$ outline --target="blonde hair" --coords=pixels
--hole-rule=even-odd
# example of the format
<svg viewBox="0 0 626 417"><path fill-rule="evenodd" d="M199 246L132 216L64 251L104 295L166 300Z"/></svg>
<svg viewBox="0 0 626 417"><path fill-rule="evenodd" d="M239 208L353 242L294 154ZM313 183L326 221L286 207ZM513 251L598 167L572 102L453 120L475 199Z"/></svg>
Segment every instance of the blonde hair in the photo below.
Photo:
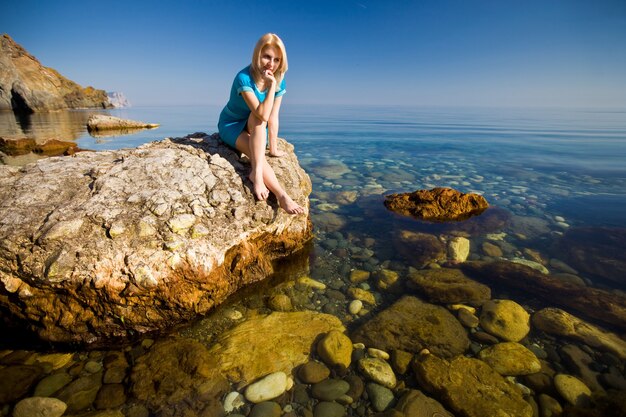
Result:
<svg viewBox="0 0 626 417"><path fill-rule="evenodd" d="M266 47L271 46L277 49L281 57L278 69L275 71L274 76L279 84L281 82L288 68L287 56L285 47L281 39L275 34L271 33L267 33L260 38L256 44L252 55L251 74L255 82L258 83L262 81L262 73L261 56L263 51Z"/></svg>

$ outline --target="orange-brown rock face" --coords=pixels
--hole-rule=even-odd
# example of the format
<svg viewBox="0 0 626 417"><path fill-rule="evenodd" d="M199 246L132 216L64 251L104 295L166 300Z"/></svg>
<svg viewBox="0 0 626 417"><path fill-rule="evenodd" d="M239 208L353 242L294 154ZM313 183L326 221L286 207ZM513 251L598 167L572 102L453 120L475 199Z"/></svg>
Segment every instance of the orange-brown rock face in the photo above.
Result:
<svg viewBox="0 0 626 417"><path fill-rule="evenodd" d="M88 87L84 88L72 81L64 77L55 70L44 66L33 56L11 39L8 35L4 34L0 38L0 110L11 110L31 113L36 112L72 108L105 108L110 106L107 96L105 91Z"/></svg>
<svg viewBox="0 0 626 417"><path fill-rule="evenodd" d="M0 308L44 339L49 341L99 343L111 338L160 330L207 312L243 286L264 279L273 272L272 261L298 251L311 237L311 223L307 215L290 215L278 207L273 196L266 202L256 202L247 179L250 169L235 152L214 137L201 136L152 143L133 149L104 152L81 152L70 158L48 158L21 168L0 165ZM287 154L282 158L272 158L270 162L287 192L300 204L307 207L311 186L310 179L299 165L292 146L281 139L279 145Z"/></svg>
<svg viewBox="0 0 626 417"><path fill-rule="evenodd" d="M464 220L474 215L481 213L490 206L483 196L471 193L465 194L453 189L439 187L429 190L419 190L412 193L392 194L385 197L385 206L389 209L397 213L430 221L457 221Z"/></svg>

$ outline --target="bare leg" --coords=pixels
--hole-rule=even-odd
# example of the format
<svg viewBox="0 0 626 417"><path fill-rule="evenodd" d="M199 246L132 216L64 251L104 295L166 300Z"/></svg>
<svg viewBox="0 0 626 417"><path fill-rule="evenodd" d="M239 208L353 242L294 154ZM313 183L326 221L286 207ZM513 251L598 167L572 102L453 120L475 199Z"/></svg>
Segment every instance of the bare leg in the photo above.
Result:
<svg viewBox="0 0 626 417"><path fill-rule="evenodd" d="M249 178L252 182L255 196L260 200L266 200L269 195L269 191L265 184L263 176L265 162L265 146L266 140L265 136L266 124L252 114L250 114L247 124L248 132L242 132L243 138L241 135L236 142L236 147L250 158L252 169Z"/></svg>
<svg viewBox="0 0 626 417"><path fill-rule="evenodd" d="M275 195L281 207L289 214L300 214L305 212L305 209L292 200L282 187L279 182L272 167L267 162L265 156L265 146L266 142L265 129L266 124L255 117L251 115L248 122L249 129L251 133L244 131L239 137L236 142L237 149L247 155L251 159L252 171L249 177L254 186L254 193L259 200L266 200L270 191Z"/></svg>

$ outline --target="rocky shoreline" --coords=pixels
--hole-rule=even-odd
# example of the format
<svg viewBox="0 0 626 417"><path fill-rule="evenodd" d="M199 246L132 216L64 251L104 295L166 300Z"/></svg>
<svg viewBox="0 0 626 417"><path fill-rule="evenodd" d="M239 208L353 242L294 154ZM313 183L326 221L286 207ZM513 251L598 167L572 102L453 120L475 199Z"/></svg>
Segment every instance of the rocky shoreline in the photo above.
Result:
<svg viewBox="0 0 626 417"><path fill-rule="evenodd" d="M290 417L537 416L626 416L626 343L623 337L624 293L618 289L624 282L611 273L620 269L621 258L602 248L623 238L621 230L577 230L563 218L543 219L530 213L513 215L496 207L459 223L434 225L401 219L385 220L386 210L371 209L373 198L385 191L373 181L357 192L349 166L327 161L310 167L316 181L323 175L324 184L312 196L312 218L316 228L315 247L296 270L283 271L285 278L218 307L208 317L163 339L144 339L127 347L87 352L44 353L25 350L6 350L0 353L0 396L6 415L29 416L44 409L57 411L49 415L78 417L217 416L248 417ZM366 234L351 226L351 222L368 221ZM398 181L406 179L400 170L388 174ZM364 209L348 215L346 207ZM571 250L564 252L553 251L562 245ZM601 234L598 245L590 238ZM582 236L586 245L576 240Z"/></svg>

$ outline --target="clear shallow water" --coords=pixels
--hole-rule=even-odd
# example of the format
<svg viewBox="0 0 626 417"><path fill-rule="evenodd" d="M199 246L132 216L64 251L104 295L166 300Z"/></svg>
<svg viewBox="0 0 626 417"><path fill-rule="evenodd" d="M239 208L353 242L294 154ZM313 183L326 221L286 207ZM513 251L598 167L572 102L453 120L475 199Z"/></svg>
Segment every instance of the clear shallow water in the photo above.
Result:
<svg viewBox="0 0 626 417"><path fill-rule="evenodd" d="M482 247L486 241L498 243L505 259L530 258L528 250L535 251L546 261L564 256L554 245L570 228L603 227L605 231L626 228L626 112L613 111L541 109L493 109L336 107L292 106L286 105L281 122L281 136L293 143L301 163L312 179L311 211L315 232L313 246L302 257L279 269L278 278L249 290L215 314L179 332L184 336L208 343L231 322L224 319L223 311L265 308L267 299L274 293L286 293L293 297L297 309L319 310L336 315L349 326L353 325L345 314L350 297L327 293L308 294L305 298L284 287L284 283L306 273L334 290L344 294L351 270L392 269L405 276L411 263L409 257L398 252L393 239L399 230L418 230L440 235L467 234L471 241L470 259L490 259ZM202 131L209 133L215 131L220 107L131 108L105 112L116 116L161 124L160 128L122 137L92 138L83 125L91 110L32 116L29 120L17 120L12 114L0 114L0 135L22 134L42 140L49 137L75 141L84 149L102 150L136 146L145 142ZM392 215L381 205L385 194L407 191L442 186L483 194L492 206L512 217L524 219L530 226L463 232ZM579 270L578 276L588 285L614 290L625 290L622 285ZM398 296L367 287L375 292L381 308L394 301ZM530 309L542 307L532 296L514 299ZM558 346L566 341L536 339L532 341L539 346ZM501 241L490 240L488 233L505 233ZM493 298L508 298L511 294L494 291ZM566 272L564 268L549 266L552 273Z"/></svg>

